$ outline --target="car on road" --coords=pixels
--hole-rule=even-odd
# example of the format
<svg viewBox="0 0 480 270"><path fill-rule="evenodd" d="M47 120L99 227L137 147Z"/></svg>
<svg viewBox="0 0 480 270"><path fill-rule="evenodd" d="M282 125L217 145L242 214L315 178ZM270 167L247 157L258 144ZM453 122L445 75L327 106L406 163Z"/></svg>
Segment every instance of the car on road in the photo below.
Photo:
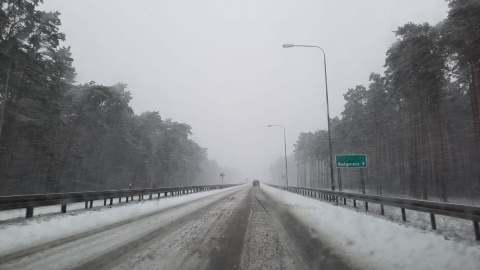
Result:
<svg viewBox="0 0 480 270"><path fill-rule="evenodd" d="M253 182L253 186L260 186L260 184L259 180L254 180Z"/></svg>

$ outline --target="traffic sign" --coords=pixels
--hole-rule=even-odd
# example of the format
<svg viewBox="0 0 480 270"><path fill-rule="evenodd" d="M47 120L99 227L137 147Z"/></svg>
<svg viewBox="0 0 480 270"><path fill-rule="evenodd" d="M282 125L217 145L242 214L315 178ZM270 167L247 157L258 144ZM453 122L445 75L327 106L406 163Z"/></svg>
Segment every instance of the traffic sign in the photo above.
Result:
<svg viewBox="0 0 480 270"><path fill-rule="evenodd" d="M225 176L224 172L223 174L222 172L220 175L221 178L224 178Z"/></svg>
<svg viewBox="0 0 480 270"><path fill-rule="evenodd" d="M344 155L336 155L336 167L339 168L367 168L368 163L367 162L367 156L364 154L346 154Z"/></svg>

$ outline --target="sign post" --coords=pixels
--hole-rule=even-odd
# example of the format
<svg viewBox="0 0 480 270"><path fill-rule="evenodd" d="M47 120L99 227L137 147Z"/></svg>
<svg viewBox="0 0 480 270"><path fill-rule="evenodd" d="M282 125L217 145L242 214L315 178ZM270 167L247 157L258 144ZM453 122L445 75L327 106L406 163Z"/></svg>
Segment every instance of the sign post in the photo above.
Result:
<svg viewBox="0 0 480 270"><path fill-rule="evenodd" d="M225 176L225 174L223 173L221 173L220 176L222 179L222 187L223 185L223 179Z"/></svg>

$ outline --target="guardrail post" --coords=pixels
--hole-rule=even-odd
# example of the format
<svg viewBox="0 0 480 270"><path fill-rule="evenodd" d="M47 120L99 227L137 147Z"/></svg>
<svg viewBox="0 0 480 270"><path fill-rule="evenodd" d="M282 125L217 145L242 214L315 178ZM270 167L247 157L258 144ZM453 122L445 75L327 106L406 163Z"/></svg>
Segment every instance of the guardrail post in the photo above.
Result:
<svg viewBox="0 0 480 270"><path fill-rule="evenodd" d="M478 241L480 241L480 229L479 222L477 221L473 221L474 229L475 234L477 242Z"/></svg>
<svg viewBox="0 0 480 270"><path fill-rule="evenodd" d="M113 205L113 198L110 198L110 204L108 205Z"/></svg>
<svg viewBox="0 0 480 270"><path fill-rule="evenodd" d="M356 200L354 198L353 203L355 209L356 207Z"/></svg>
<svg viewBox="0 0 480 270"><path fill-rule="evenodd" d="M88 207L88 201L85 201L85 209L89 208Z"/></svg>
<svg viewBox="0 0 480 270"><path fill-rule="evenodd" d="M157 198L159 201L160 197L160 191L157 195Z"/></svg>
<svg viewBox="0 0 480 270"><path fill-rule="evenodd" d="M33 215L34 207L32 206L27 206L26 211L26 218L30 218L34 216ZM478 226L478 223L477 224Z"/></svg>
<svg viewBox="0 0 480 270"><path fill-rule="evenodd" d="M339 198L340 197L336 196L335 197L336 204L338 204Z"/></svg>
<svg viewBox="0 0 480 270"><path fill-rule="evenodd" d="M402 215L402 219L405 223L406 221L406 213L404 208L401 208Z"/></svg>
<svg viewBox="0 0 480 270"><path fill-rule="evenodd" d="M90 200L89 204L90 204L89 208L92 208L93 206L93 200Z"/></svg>
<svg viewBox="0 0 480 270"><path fill-rule="evenodd" d="M149 195L149 200L153 199L152 198L152 194Z"/></svg>
<svg viewBox="0 0 480 270"><path fill-rule="evenodd" d="M62 213L66 213L67 204L66 206L66 204L62 204L61 207L61 211Z"/></svg>
<svg viewBox="0 0 480 270"><path fill-rule="evenodd" d="M107 199L105 197L104 202L104 207L107 203Z"/></svg>
<svg viewBox="0 0 480 270"><path fill-rule="evenodd" d="M127 195L126 199L126 203L130 202L129 201L129 197Z"/></svg>
<svg viewBox="0 0 480 270"><path fill-rule="evenodd" d="M381 215L384 215L384 205L383 204L379 205L381 206Z"/></svg>
<svg viewBox="0 0 480 270"><path fill-rule="evenodd" d="M430 213L431 225L433 230L434 230L438 229L436 228L436 224L435 215L432 213Z"/></svg>
<svg viewBox="0 0 480 270"><path fill-rule="evenodd" d="M364 202L365 206L365 210L368 211L368 202L366 201Z"/></svg>
<svg viewBox="0 0 480 270"><path fill-rule="evenodd" d="M343 198L344 204L345 206L347 202L346 203L346 198L345 197Z"/></svg>
<svg viewBox="0 0 480 270"><path fill-rule="evenodd" d="M168 196L168 192L165 192L164 195L164 197L167 197Z"/></svg>
<svg viewBox="0 0 480 270"><path fill-rule="evenodd" d="M121 203L121 197L119 197L119 203Z"/></svg>

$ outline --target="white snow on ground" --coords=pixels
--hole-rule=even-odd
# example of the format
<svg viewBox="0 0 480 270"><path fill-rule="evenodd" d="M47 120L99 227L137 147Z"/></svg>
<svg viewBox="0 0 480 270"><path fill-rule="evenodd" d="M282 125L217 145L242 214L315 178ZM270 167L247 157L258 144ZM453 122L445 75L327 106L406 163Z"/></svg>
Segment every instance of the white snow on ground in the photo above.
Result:
<svg viewBox="0 0 480 270"><path fill-rule="evenodd" d="M480 266L480 247L466 245L462 243L446 240L443 236L426 231L378 218L317 200L264 185L260 185L262 189L274 199L283 204L301 221L307 226L315 230L315 235L332 248L338 256L342 257L345 261L355 268L364 269L417 269L421 270L434 269L466 269L478 270Z"/></svg>
<svg viewBox="0 0 480 270"><path fill-rule="evenodd" d="M75 212L73 215L68 213L63 215L53 216L47 220L34 218L20 222L8 223L0 226L0 256L18 250L48 242L116 223L124 220L136 217L160 210L169 208L235 189L240 187L232 187L219 190L214 190L190 194L185 196L178 196L163 198L159 200L145 200L139 203L133 204L125 204L119 207L106 207L98 211Z"/></svg>

